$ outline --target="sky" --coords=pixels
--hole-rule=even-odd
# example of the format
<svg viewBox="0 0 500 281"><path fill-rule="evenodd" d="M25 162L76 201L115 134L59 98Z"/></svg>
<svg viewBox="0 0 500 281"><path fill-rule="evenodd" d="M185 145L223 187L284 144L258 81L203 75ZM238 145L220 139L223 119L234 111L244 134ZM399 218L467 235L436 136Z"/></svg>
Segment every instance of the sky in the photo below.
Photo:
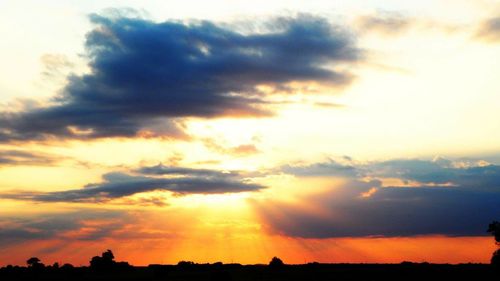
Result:
<svg viewBox="0 0 500 281"><path fill-rule="evenodd" d="M378 1L114 1L0 1L0 231L0 265L21 264L34 255L47 264L55 262L86 266L91 257L111 248L117 259L140 265L182 261L264 264L277 255L286 263L323 262L357 262L398 263L403 261L447 263L488 262L496 245L486 231L489 222L500 219L500 87L497 78L500 68L495 59L500 51L500 0Z"/></svg>

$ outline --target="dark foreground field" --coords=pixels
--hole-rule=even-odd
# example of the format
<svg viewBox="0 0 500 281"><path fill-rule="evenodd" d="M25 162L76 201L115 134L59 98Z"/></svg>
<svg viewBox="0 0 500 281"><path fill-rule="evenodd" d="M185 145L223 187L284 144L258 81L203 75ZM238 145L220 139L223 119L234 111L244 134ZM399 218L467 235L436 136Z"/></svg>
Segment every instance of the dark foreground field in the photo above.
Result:
<svg viewBox="0 0 500 281"><path fill-rule="evenodd" d="M17 267L5 267L0 270L0 280L129 280L276 280L385 280L500 280L500 270L490 265L484 264L465 264L457 265L417 263L387 264L319 264L315 263L302 265L284 265L274 266L262 265L216 264L187 264L176 265L152 265L145 267L124 266L111 269L97 269L89 267L72 267L68 266L56 268L52 267L37 268Z"/></svg>

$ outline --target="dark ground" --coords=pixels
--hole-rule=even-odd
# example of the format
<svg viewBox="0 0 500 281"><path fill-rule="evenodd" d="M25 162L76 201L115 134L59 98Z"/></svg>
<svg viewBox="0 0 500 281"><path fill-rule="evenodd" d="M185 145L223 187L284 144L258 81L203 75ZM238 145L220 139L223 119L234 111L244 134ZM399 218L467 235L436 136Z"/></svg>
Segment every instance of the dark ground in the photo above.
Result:
<svg viewBox="0 0 500 281"><path fill-rule="evenodd" d="M177 265L151 265L147 267L134 267L126 265L107 269L97 269L89 267L75 267L65 266L57 268L51 267L36 268L18 267L5 267L0 269L0 281L21 280L189 280L227 280L307 280L317 281L326 280L448 280L500 280L500 268L485 264L470 264L450 265L446 264L406 263L398 264L319 264L315 263L302 265L286 265L272 266L264 265L214 264L192 264L188 263Z"/></svg>

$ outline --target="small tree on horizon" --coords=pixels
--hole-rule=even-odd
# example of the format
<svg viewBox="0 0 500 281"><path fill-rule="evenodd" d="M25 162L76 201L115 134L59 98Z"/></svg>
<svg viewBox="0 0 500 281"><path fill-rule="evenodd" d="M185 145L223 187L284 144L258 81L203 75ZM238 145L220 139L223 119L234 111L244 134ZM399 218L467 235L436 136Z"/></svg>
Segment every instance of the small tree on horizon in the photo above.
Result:
<svg viewBox="0 0 500 281"><path fill-rule="evenodd" d="M39 258L35 257L32 257L26 261L28 267L33 268L39 268L44 267L44 265Z"/></svg>
<svg viewBox="0 0 500 281"><path fill-rule="evenodd" d="M275 268L282 267L284 264L282 260L281 259L277 257L273 257L269 263L269 266L273 268Z"/></svg>

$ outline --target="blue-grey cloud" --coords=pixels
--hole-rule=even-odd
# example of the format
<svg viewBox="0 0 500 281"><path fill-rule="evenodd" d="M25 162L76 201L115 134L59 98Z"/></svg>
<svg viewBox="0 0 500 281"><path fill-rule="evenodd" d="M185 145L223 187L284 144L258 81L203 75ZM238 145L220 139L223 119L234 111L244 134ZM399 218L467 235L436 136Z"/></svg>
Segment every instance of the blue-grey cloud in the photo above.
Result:
<svg viewBox="0 0 500 281"><path fill-rule="evenodd" d="M53 192L30 192L26 191L20 192L16 191L0 193L0 198L19 200L25 200L43 202L106 202L110 200L130 196L135 194L153 191L168 191L179 195L194 194L214 194L244 192L255 191L265 188L263 185L252 183L235 173L228 173L210 170L168 167L160 165L158 166L140 168L134 171L144 174L131 174L116 172L105 174L101 183L89 184L82 188L70 190ZM170 175L170 177L156 177L150 175Z"/></svg>
<svg viewBox="0 0 500 281"><path fill-rule="evenodd" d="M290 204L274 199L254 201L257 212L269 230L291 236L317 238L356 236L404 236L437 234L455 236L486 235L485 227L500 215L500 166L465 159L453 161L442 158L437 158L433 160L403 159L368 163L342 162L331 161L309 165L281 167L281 171L301 177L313 176L332 177L341 177L345 179L344 183L318 195L301 198L299 204ZM397 179L412 185L394 186L383 183L386 178Z"/></svg>
<svg viewBox="0 0 500 281"><path fill-rule="evenodd" d="M65 138L133 137L140 134L182 137L183 133L177 122L179 118L189 117L210 118L225 116L259 116L271 114L265 95L257 90L257 85L266 84L279 87L293 81L312 81L332 85L345 85L351 81L351 74L345 71L335 70L330 66L340 62L355 62L361 57L350 34L339 27L330 25L325 19L307 15L285 18L279 18L267 23L268 30L263 33L244 33L207 21L188 24L174 21L168 21L159 23L144 19L91 15L95 28L86 37L86 47L89 60L90 74L69 76L66 86L50 106L34 108L28 111L0 113L0 140L36 140L54 137Z"/></svg>

